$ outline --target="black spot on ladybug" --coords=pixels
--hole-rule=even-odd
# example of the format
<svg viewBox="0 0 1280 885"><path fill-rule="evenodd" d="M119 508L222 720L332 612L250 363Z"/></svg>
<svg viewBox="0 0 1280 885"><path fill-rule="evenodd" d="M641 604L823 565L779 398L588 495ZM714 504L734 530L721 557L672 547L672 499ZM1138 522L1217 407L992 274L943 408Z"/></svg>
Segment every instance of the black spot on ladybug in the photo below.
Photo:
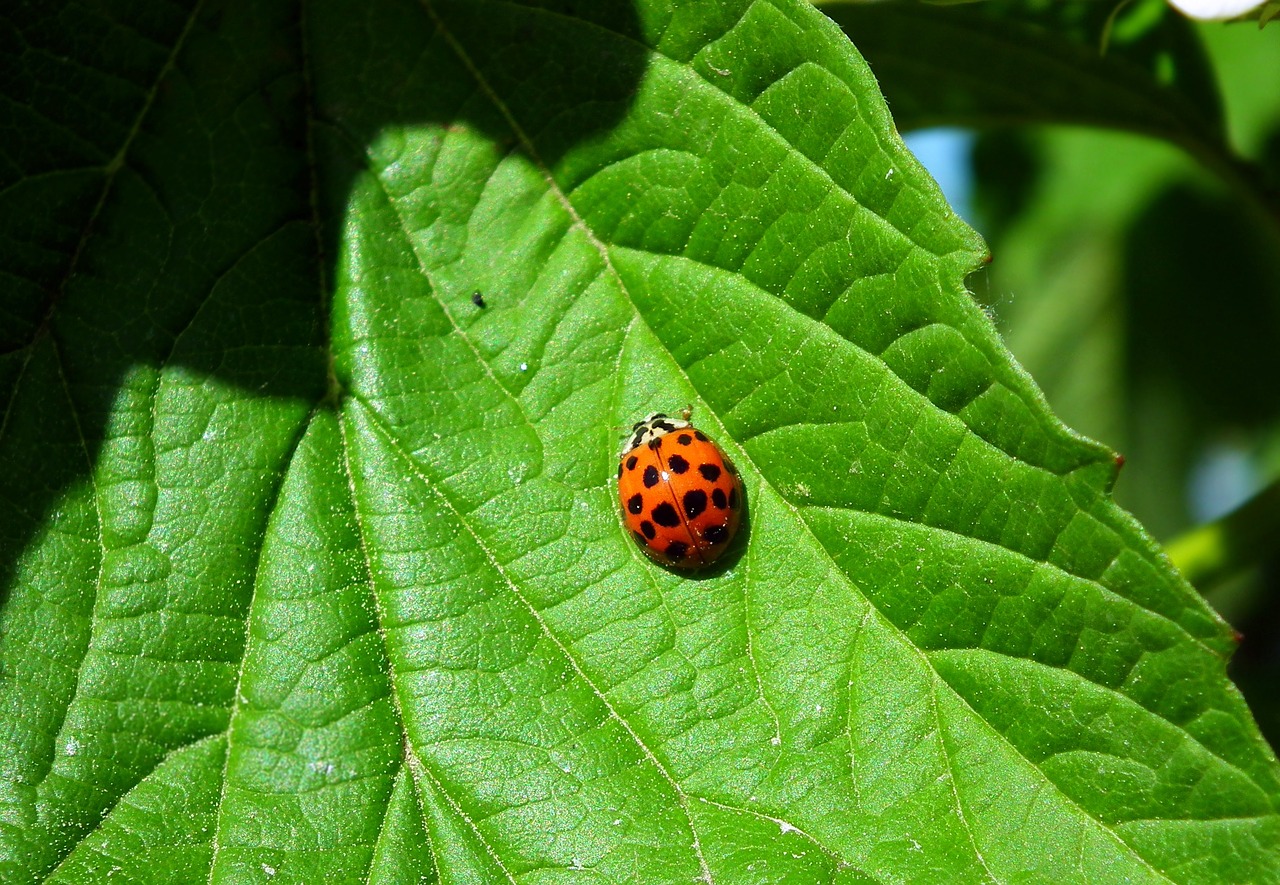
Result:
<svg viewBox="0 0 1280 885"><path fill-rule="evenodd" d="M710 544L719 544L724 542L729 538L729 533L726 525L714 525L709 527L704 531L703 536Z"/></svg>
<svg viewBox="0 0 1280 885"><path fill-rule="evenodd" d="M626 469L629 471L633 470L636 466L638 460L637 456L633 455L627 459L626 464Z"/></svg>
<svg viewBox="0 0 1280 885"><path fill-rule="evenodd" d="M628 511L634 515L639 515L643 510L643 497L640 493L636 493L628 499L627 506Z"/></svg>
<svg viewBox="0 0 1280 885"><path fill-rule="evenodd" d="M693 519L702 513L706 510L708 498L706 492L700 489L695 489L686 492L682 499L687 519Z"/></svg>
<svg viewBox="0 0 1280 885"><path fill-rule="evenodd" d="M639 532L632 532L636 540L641 546L646 547L648 546L648 542L645 536Z"/></svg>
<svg viewBox="0 0 1280 885"><path fill-rule="evenodd" d="M653 508L650 514L653 521L659 525L665 527L677 527L680 523L679 516L675 509L670 502L664 502Z"/></svg>
<svg viewBox="0 0 1280 885"><path fill-rule="evenodd" d="M695 430L694 434L697 439L704 442L708 440L708 437L699 430Z"/></svg>
<svg viewBox="0 0 1280 885"><path fill-rule="evenodd" d="M652 440L648 443L649 448L653 450L661 448L663 438L659 437Z"/></svg>
<svg viewBox="0 0 1280 885"><path fill-rule="evenodd" d="M677 437L677 441L680 445L685 446L690 445L694 439L689 433L682 433Z"/></svg>
<svg viewBox="0 0 1280 885"><path fill-rule="evenodd" d="M656 531L653 524L646 520L641 523L640 529L644 537L651 540L656 536Z"/></svg>
<svg viewBox="0 0 1280 885"><path fill-rule="evenodd" d="M689 469L690 465L688 461L679 455L673 455L668 460L668 465L671 471L677 475L685 473Z"/></svg>
<svg viewBox="0 0 1280 885"><path fill-rule="evenodd" d="M726 509L727 505L727 501L725 493L722 488L715 488L712 493L711 498L712 502L717 509L722 510Z"/></svg>
<svg viewBox="0 0 1280 885"><path fill-rule="evenodd" d="M738 509L738 499L737 490L736 487L730 490L728 501L728 505L730 509L734 510Z"/></svg>
<svg viewBox="0 0 1280 885"><path fill-rule="evenodd" d="M698 471L704 479L710 482L715 482L719 477L721 473L721 469L717 466L713 464L704 464L699 466Z"/></svg>
<svg viewBox="0 0 1280 885"><path fill-rule="evenodd" d="M688 546L685 542L677 541L673 541L668 545L664 551L667 557L674 561L678 561L684 558L688 551Z"/></svg>
<svg viewBox="0 0 1280 885"><path fill-rule="evenodd" d="M645 468L642 481L646 488L651 488L659 482L659 472L655 466L650 465Z"/></svg>

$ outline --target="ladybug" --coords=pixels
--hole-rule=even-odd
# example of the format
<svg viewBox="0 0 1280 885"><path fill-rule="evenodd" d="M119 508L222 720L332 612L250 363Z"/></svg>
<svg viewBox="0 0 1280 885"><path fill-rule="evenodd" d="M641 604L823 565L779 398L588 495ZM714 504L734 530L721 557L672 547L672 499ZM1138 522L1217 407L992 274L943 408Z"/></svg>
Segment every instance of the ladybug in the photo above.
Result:
<svg viewBox="0 0 1280 885"><path fill-rule="evenodd" d="M660 564L681 569L699 569L712 563L724 553L739 527L745 495L736 469L717 444L688 421L688 410L680 420L657 412L636 423L622 450L618 471L618 492L624 523L646 554Z"/></svg>

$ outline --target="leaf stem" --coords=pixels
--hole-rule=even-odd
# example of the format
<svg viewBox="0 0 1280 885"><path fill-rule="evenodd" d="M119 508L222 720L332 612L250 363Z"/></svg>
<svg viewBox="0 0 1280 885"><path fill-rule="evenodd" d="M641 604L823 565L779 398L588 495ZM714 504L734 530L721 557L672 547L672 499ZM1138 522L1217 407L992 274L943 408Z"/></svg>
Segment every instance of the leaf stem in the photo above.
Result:
<svg viewBox="0 0 1280 885"><path fill-rule="evenodd" d="M1280 479L1277 479L1240 507L1218 520L1191 529L1165 545L1166 553L1187 579L1203 593L1244 569L1257 565L1274 556L1280 547Z"/></svg>

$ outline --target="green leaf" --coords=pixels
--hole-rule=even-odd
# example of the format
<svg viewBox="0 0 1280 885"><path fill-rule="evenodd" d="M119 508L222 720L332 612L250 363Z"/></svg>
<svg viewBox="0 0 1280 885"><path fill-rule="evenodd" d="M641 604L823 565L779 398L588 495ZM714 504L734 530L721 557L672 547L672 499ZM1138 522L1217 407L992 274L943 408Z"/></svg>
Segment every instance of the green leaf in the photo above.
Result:
<svg viewBox="0 0 1280 885"><path fill-rule="evenodd" d="M0 531L5 594L0 651L0 876L5 882L454 881L514 882L1263 881L1276 869L1280 770L1223 670L1233 637L1109 496L1114 455L1061 426L962 286L984 251L898 140L871 75L833 23L799 2L661 6L320 0L302 10L270 4L7 12L7 152L1 190L8 273ZM687 405L742 468L750 520L724 567L694 576L657 569L628 540L615 511L613 479L621 430L648 410Z"/></svg>
<svg viewBox="0 0 1280 885"><path fill-rule="evenodd" d="M1161 138L1200 153L1224 153L1222 111L1213 75L1192 24L1160 0L1142 0L1132 3L1061 3L1050 0L1002 0L953 6L908 1L887 3L831 2L822 6L850 36L878 76L900 128L908 129L933 125L980 125L1052 122L1123 129Z"/></svg>

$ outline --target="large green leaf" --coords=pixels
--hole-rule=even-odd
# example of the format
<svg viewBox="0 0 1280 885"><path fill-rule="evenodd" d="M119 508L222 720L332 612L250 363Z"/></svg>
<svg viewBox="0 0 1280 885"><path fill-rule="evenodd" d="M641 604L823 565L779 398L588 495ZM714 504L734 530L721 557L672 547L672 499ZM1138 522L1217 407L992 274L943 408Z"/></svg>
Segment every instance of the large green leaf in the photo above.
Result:
<svg viewBox="0 0 1280 885"><path fill-rule="evenodd" d="M311 4L7 11L3 231L8 275L3 435L0 870L5 882L405 881L656 882L1264 881L1276 875L1280 770L1223 671L1233 638L1108 495L1114 456L1057 423L962 285L983 252L897 138L869 72L835 26L805 5L785 1L690 7L325 0ZM726 567L695 577L660 571L632 546L615 514L612 480L620 431L647 410L687 405L739 462L749 491L749 526Z"/></svg>

